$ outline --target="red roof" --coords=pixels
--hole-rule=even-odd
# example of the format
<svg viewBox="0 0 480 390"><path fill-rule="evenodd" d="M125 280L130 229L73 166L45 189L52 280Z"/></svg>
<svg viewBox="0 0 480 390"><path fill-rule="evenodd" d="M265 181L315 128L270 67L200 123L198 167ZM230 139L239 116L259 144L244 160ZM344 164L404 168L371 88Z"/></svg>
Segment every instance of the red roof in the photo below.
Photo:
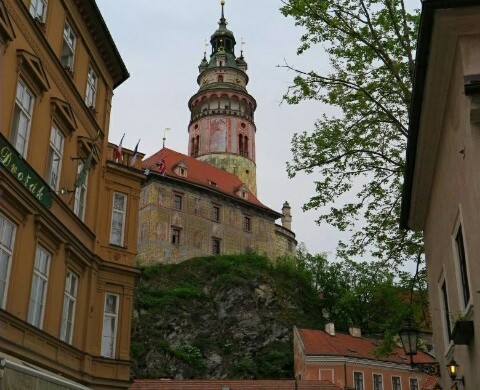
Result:
<svg viewBox="0 0 480 390"><path fill-rule="evenodd" d="M248 190L248 199L241 198L234 193L245 184L235 175L186 155L167 148L163 148L156 153L142 161L142 168L159 173L156 163L164 159L166 167L166 176L174 178L185 182L202 186L211 190L217 191L259 207L276 214L278 219L281 214L269 208L261 203L254 194ZM185 163L188 170L187 177L183 177L176 174L173 169L181 162Z"/></svg>
<svg viewBox="0 0 480 390"><path fill-rule="evenodd" d="M393 351L391 355L384 357L376 357L373 350L379 345L379 340L360 337L354 337L348 334L336 333L333 336L324 331L319 330L297 329L302 341L304 347L305 355L324 356L344 356L406 364L410 364L410 358L405 355L403 348L398 348ZM435 362L435 359L430 355L419 351L413 360L418 363Z"/></svg>
<svg viewBox="0 0 480 390"><path fill-rule="evenodd" d="M339 387L328 381L301 380L297 381L297 387L294 380L172 380L166 379L164 380L135 380L129 390L225 390L296 390L341 390Z"/></svg>

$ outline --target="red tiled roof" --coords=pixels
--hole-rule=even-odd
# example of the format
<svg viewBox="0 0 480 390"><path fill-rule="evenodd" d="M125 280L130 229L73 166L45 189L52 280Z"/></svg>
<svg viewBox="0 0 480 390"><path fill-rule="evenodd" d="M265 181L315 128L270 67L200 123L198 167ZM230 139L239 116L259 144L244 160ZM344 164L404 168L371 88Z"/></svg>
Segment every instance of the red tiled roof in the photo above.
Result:
<svg viewBox="0 0 480 390"><path fill-rule="evenodd" d="M156 163L163 159L166 165L166 176L190 183L202 186L211 190L215 190L264 209L279 216L280 218L281 214L262 204L252 192L248 191L248 199L239 198L235 193L244 183L235 175L186 155L167 148L163 148L156 153L142 161L142 168L159 173ZM184 162L187 166L188 170L187 177L182 177L175 174L173 168L181 162ZM216 183L213 187L211 183Z"/></svg>
<svg viewBox="0 0 480 390"><path fill-rule="evenodd" d="M437 390L442 388L439 384L436 377L432 376L428 376L425 383L422 387L421 390Z"/></svg>
<svg viewBox="0 0 480 390"><path fill-rule="evenodd" d="M129 390L225 390L296 390L341 390L339 387L328 381L301 380L297 381L297 388L295 385L295 380L172 380L167 379L163 380L135 380Z"/></svg>
<svg viewBox="0 0 480 390"><path fill-rule="evenodd" d="M354 337L348 334L337 333L333 336L321 330L297 329L302 341L306 355L323 356L344 356L406 364L410 364L410 358L405 355L403 348L398 348L393 351L391 355L379 358L374 355L374 351L380 341L362 337ZM420 363L435 362L435 359L430 355L419 351L415 358L415 362Z"/></svg>

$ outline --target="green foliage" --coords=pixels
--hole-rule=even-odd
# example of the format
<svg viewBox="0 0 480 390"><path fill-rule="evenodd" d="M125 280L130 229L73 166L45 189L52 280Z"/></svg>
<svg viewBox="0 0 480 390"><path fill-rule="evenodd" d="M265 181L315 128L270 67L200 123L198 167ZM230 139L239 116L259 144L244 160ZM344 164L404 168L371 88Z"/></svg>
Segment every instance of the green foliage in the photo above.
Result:
<svg viewBox="0 0 480 390"><path fill-rule="evenodd" d="M322 75L314 70L300 70L284 65L297 74L283 99L290 104L297 104L304 100L314 100L338 108L342 114L331 117L325 115L317 121L313 131L296 133L292 141L293 160L287 167L290 178L300 171L308 174L317 173L316 192L304 206L304 210L317 209L326 210L317 220L318 224L326 222L342 230L352 230L352 237L349 242L340 242L337 255L346 259L370 252L372 256L397 266L407 261L423 261L423 247L421 234L403 231L398 228L412 85L414 70L413 52L415 48L419 16L418 11L408 12L402 0L283 0L281 13L294 19L296 24L305 30L298 51L298 55L318 44L322 45L330 63L330 73Z"/></svg>

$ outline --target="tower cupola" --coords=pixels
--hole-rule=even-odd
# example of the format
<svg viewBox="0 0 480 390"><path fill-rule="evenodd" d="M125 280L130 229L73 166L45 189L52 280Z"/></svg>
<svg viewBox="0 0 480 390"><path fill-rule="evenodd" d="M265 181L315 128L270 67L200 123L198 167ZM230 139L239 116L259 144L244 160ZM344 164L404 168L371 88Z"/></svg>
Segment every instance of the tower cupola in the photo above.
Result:
<svg viewBox="0 0 480 390"><path fill-rule="evenodd" d="M243 53L243 46L239 57L235 57L235 48L236 42L233 32L227 28L227 22L224 9L225 1L221 0L221 16L218 23L219 27L210 37L211 53L208 60L206 50L198 68L200 72L197 79L199 86L198 92L192 96L188 103L191 114L191 118L189 126L189 148L191 156L234 174L256 195L256 189L255 138L256 128L254 121L254 113L256 109L256 101L247 91L246 87L249 80L246 73L247 65Z"/></svg>

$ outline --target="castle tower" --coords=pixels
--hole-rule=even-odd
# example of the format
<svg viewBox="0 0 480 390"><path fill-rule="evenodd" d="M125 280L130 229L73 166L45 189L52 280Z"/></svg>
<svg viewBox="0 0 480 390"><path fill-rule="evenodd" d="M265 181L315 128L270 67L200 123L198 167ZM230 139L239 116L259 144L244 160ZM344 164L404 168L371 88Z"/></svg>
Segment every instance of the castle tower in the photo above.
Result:
<svg viewBox="0 0 480 390"><path fill-rule="evenodd" d="M200 87L197 93L191 97L188 103L191 114L191 118L188 130L189 134L189 152L191 156L234 174L256 195L256 180L255 141L256 127L254 121L254 114L256 107L256 101L246 90L248 79L246 72L247 66L241 49L239 58L235 56L235 49L236 41L232 31L226 28L227 22L224 16L224 0L221 4L221 17L219 21L219 27L210 38L211 52L208 61L205 52L204 57L199 66L199 74L197 81Z"/></svg>

